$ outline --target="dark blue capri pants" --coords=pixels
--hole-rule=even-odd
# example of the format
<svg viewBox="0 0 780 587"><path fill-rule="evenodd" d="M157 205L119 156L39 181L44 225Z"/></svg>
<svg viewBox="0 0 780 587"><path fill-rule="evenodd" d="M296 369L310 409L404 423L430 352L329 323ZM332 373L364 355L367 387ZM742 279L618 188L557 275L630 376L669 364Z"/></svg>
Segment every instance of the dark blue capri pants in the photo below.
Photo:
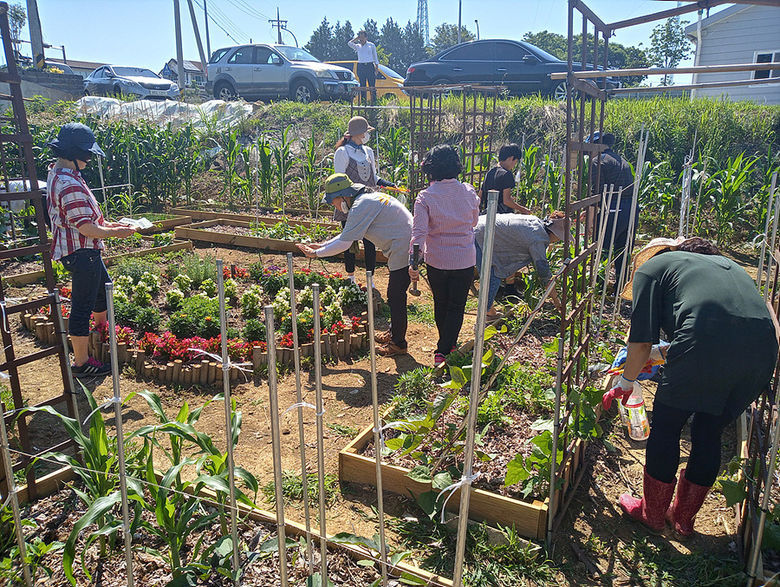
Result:
<svg viewBox="0 0 780 587"><path fill-rule="evenodd" d="M69 321L69 333L73 336L89 336L90 319L92 312L102 312L107 309L106 300L105 284L111 281L102 259L100 250L82 248L69 255L61 258L64 268L71 273L72 279L71 310Z"/></svg>

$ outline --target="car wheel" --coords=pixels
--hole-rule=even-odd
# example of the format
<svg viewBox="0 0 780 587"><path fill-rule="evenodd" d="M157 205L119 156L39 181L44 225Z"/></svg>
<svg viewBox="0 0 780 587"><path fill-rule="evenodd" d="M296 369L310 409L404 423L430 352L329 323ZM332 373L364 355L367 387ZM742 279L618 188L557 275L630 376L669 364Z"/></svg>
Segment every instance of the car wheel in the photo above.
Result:
<svg viewBox="0 0 780 587"><path fill-rule="evenodd" d="M296 82L293 86L291 94L293 100L303 103L310 103L315 97L314 87L307 80L301 80Z"/></svg>
<svg viewBox="0 0 780 587"><path fill-rule="evenodd" d="M226 82L220 82L215 85L214 90L214 97L221 100L228 101L235 99L237 95L234 89L230 83Z"/></svg>
<svg viewBox="0 0 780 587"><path fill-rule="evenodd" d="M552 89L552 97L557 101L561 102L567 100L567 83L564 81L562 81Z"/></svg>

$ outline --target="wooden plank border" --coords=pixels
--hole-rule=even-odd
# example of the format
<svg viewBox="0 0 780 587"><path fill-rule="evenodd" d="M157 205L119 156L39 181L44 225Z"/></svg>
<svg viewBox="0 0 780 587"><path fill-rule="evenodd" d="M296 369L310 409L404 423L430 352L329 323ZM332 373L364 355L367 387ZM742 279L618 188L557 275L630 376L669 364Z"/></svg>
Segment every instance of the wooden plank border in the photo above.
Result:
<svg viewBox="0 0 780 587"><path fill-rule="evenodd" d="M143 249L117 255L105 257L103 260L106 266L110 266L120 259L128 257L140 257L152 254L160 254L182 250L192 250L192 242L185 240L175 239L173 243L169 245L147 249ZM6 284L16 286L24 286L35 282L45 277L44 271L40 270L6 277L2 277ZM154 237L144 237L144 240L152 240Z"/></svg>
<svg viewBox="0 0 780 587"><path fill-rule="evenodd" d="M282 216L258 216L251 214L194 210L182 207L180 208L171 208L170 213L186 215L197 221L207 220L222 219L234 221L248 222L259 221L267 224L279 222L285 218L289 224L309 227L313 225L318 225L336 230L340 229L340 224L329 220L301 220L294 218L286 218ZM290 213L297 213L306 214L309 212L296 210ZM272 211L264 209L264 212Z"/></svg>

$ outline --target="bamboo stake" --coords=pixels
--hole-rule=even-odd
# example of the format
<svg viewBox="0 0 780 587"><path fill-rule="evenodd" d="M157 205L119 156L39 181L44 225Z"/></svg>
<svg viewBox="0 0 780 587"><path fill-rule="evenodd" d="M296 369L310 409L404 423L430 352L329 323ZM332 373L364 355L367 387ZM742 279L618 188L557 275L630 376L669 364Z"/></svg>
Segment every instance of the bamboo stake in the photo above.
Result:
<svg viewBox="0 0 780 587"><path fill-rule="evenodd" d="M10 451L5 423L5 414L3 402L0 402L0 442L2 445L3 461L5 477L11 503L17 542L19 549L19 553L25 584L29 587L33 586L32 576L27 561L26 550L16 485L14 478Z"/></svg>
<svg viewBox="0 0 780 587"><path fill-rule="evenodd" d="M775 195L777 178L777 171L772 176L768 204L765 227L762 244L756 281L757 287L760 288L766 255L766 250L768 242L767 239L769 234L770 220L774 212L776 218L776 209L780 204L780 195ZM773 227L773 233L776 229L776 221L775 219ZM767 277L767 286L768 284L768 275ZM770 249L770 256L772 251Z"/></svg>
<svg viewBox="0 0 780 587"><path fill-rule="evenodd" d="M607 263L605 269L605 273L602 290L598 320L599 325L601 324L608 286L610 267L612 263L612 256L614 248L614 242L617 223L613 221L612 226L610 242L608 253ZM615 194L614 184L610 184L609 192L611 197ZM606 211L607 216L611 213L611 208Z"/></svg>
<svg viewBox="0 0 780 587"><path fill-rule="evenodd" d="M321 584L328 586L326 517L325 486L324 439L324 433L323 418L324 412L322 392L322 378L321 367L322 355L320 317L320 297L319 284L312 284L314 315L314 357L315 377L317 448L318 474L319 508L319 522L321 565Z"/></svg>
<svg viewBox="0 0 780 587"><path fill-rule="evenodd" d="M306 533L308 574L312 576L314 566L309 504L307 469L303 408L299 341L297 327L297 307L294 277L293 253L287 252L288 281L290 292L290 302L293 339L293 357L295 373L298 426L302 483L303 503Z"/></svg>
<svg viewBox="0 0 780 587"><path fill-rule="evenodd" d="M479 292L477 318L474 333L474 343L472 365L472 372L467 419L463 474L460 483L460 500L457 539L453 577L453 587L462 586L471 486L473 479L473 464L475 445L477 413L482 368L482 354L489 288L480 286ZM490 274L493 253L495 221L498 198L498 190L489 190L488 195L486 226L480 275L486 276Z"/></svg>
<svg viewBox="0 0 780 587"><path fill-rule="evenodd" d="M770 288L768 287L773 265L775 261L774 256L778 225L778 221L780 220L780 204L775 206L775 213L772 228L772 234L769 253L769 261L767 269L767 284L764 290L764 300L767 302ZM776 186L776 174L773 174L773 181L771 190L774 191Z"/></svg>
<svg viewBox="0 0 780 587"><path fill-rule="evenodd" d="M273 459L278 550L280 561L280 587L288 587L287 553L285 525L284 500L282 482L282 473L279 414L277 387L277 371L274 317L273 308L270 304L264 307L268 356L268 370L269 404Z"/></svg>
<svg viewBox="0 0 780 587"><path fill-rule="evenodd" d="M133 587L134 583L133 576L132 535L130 527L128 498L127 493L126 466L125 462L121 396L120 391L120 377L117 346L113 293L113 283L109 282L105 284L109 331L110 356L111 362L113 385L113 400L115 416L115 423L117 438L117 451L123 524L123 528L127 583L128 587Z"/></svg>
<svg viewBox="0 0 780 587"><path fill-rule="evenodd" d="M64 320L62 316L61 307L61 300L59 290L55 288L54 293L56 321L57 327L60 333L61 344L63 345L65 355L67 359L69 352L69 348L68 335ZM66 359L65 364L65 369L69 384L69 388L72 392L72 398L70 402L72 406L73 416L77 421L81 421L79 414L77 397L76 396L76 387L74 378L72 374L71 365L70 361Z"/></svg>
<svg viewBox="0 0 780 587"><path fill-rule="evenodd" d="M379 411L376 358L373 294L373 288L368 287L367 292L368 322L368 335L370 355L371 385L373 416L373 425L375 453L377 500L377 508L379 527L381 572L382 576L382 585L388 585L387 560L387 550L385 537L382 468L382 452L384 448L382 433L382 422ZM367 270L366 274L367 284L372 282L372 272Z"/></svg>
<svg viewBox="0 0 780 587"><path fill-rule="evenodd" d="M607 226L607 218L608 212L611 207L614 193L609 191L609 196L607 199L607 189L605 184L603 192L601 208L602 212L600 217L597 240L597 247L595 259L595 266L591 280L591 290L595 291L598 274L598 267L601 262L601 258L603 250L603 245L606 234ZM601 324L600 319L594 323L594 329L596 337L600 336L601 328ZM607 282L609 275L609 268L607 264L604 278ZM603 311L603 304L599 309L599 316L601 316ZM593 301L595 296L591 296L591 311L592 313ZM604 303L605 299L603 296L601 303Z"/></svg>
<svg viewBox="0 0 780 587"><path fill-rule="evenodd" d="M216 263L220 315L221 347L225 417L227 448L227 461L230 509L230 523L233 557L234 585L239 586L240 564L236 513L235 470L233 447L233 426L230 378L230 364L227 346L227 326L223 266L223 261L219 258Z"/></svg>

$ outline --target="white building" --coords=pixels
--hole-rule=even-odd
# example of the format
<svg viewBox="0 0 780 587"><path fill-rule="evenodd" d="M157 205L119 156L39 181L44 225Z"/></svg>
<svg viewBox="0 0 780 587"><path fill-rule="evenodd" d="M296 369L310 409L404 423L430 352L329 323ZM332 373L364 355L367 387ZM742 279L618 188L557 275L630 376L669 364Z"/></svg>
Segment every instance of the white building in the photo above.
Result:
<svg viewBox="0 0 780 587"><path fill-rule="evenodd" d="M686 27L685 32L696 46L695 64L702 66L712 65L780 62L780 8L761 5L742 5L736 4L702 19L700 23L694 22ZM717 88L704 88L693 91L693 97L715 97L726 96L733 101L746 100L764 104L780 104L780 79L775 83ZM694 74L693 83L774 78L780 77L780 65L778 69L757 71L705 74Z"/></svg>

